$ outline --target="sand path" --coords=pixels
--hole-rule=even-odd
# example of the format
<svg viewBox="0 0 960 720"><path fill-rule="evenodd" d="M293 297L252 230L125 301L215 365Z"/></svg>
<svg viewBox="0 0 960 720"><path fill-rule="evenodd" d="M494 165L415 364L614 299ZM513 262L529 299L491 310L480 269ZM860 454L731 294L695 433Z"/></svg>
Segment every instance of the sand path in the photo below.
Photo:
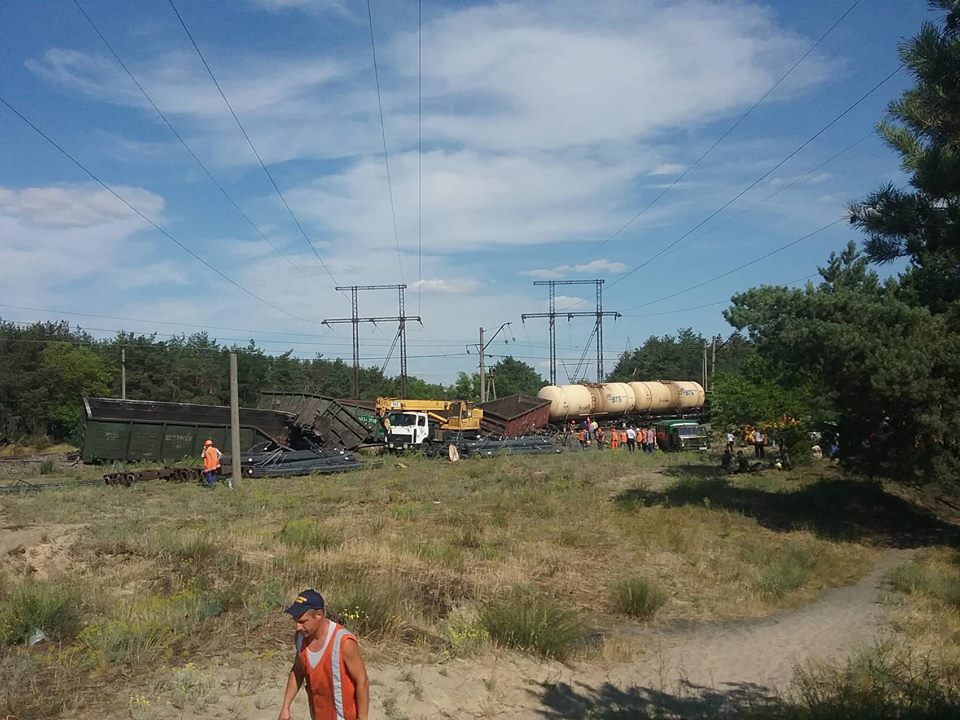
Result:
<svg viewBox="0 0 960 720"><path fill-rule="evenodd" d="M597 664L541 662L511 652L432 665L371 667L372 689L371 718L508 718L520 720L539 718L602 718L640 698L651 699L682 713L687 702L690 712L704 712L703 698L719 706L739 695L765 694L788 685L795 664L810 659L838 660L871 643L886 624L881 598L883 578L889 571L908 560L913 550L890 550L881 557L869 574L855 585L829 590L816 602L799 610L783 611L763 619L673 626L658 630L640 627L619 629L634 635L646 649L641 657L629 663L600 668ZM260 720L277 717L284 669L278 664L266 677L277 678L245 697L223 697L196 717ZM294 707L295 720L309 717L301 696Z"/></svg>

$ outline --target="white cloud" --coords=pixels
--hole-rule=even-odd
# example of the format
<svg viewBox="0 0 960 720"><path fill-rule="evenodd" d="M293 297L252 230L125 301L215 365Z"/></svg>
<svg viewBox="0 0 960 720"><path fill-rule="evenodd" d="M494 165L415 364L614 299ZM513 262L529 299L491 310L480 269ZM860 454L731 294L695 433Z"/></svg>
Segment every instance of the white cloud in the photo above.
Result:
<svg viewBox="0 0 960 720"><path fill-rule="evenodd" d="M676 163L662 163L653 168L648 174L653 176L662 175L675 175L680 173L684 170L686 166Z"/></svg>
<svg viewBox="0 0 960 720"><path fill-rule="evenodd" d="M481 287L483 283L479 280L465 279L425 279L414 282L411 286L415 293L418 289L424 293L448 295L465 294L469 294L474 292Z"/></svg>
<svg viewBox="0 0 960 720"><path fill-rule="evenodd" d="M620 273L627 269L627 264L605 259L599 259L587 263L572 265L563 265L552 268L544 268L525 271L521 271L521 274L542 279L558 279L572 272L579 273L600 273L604 272L613 274Z"/></svg>
<svg viewBox="0 0 960 720"><path fill-rule="evenodd" d="M20 188L0 188L0 237L5 238L0 251L0 280L8 297L39 302L51 292L78 282L95 282L119 291L156 284L174 287L187 281L180 266L172 261L154 260L145 247L135 239L136 233L150 227L106 190L87 185ZM140 188L118 187L117 191L154 219L161 220L165 203L162 197Z"/></svg>
<svg viewBox="0 0 960 720"><path fill-rule="evenodd" d="M577 297L561 295L557 295L555 298L555 307L557 311L577 311L585 308L589 305L585 299Z"/></svg>

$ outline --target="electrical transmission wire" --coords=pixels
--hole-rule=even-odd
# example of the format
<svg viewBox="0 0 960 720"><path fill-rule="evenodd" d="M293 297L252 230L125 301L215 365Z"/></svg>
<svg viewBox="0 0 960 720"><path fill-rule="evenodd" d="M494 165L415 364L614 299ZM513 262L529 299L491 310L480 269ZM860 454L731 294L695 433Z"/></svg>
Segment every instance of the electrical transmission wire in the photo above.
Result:
<svg viewBox="0 0 960 720"><path fill-rule="evenodd" d="M690 307L666 311L662 311L649 313L627 314L621 315L624 317L651 317L676 314L684 313L708 308L723 304L730 303L729 297L721 300ZM819 273L815 273L784 283L780 284L784 286L790 286L819 276Z"/></svg>
<svg viewBox="0 0 960 720"><path fill-rule="evenodd" d="M418 282L417 286L418 292L418 314L422 314L422 166L423 154L422 131L422 0L418 0Z"/></svg>
<svg viewBox="0 0 960 720"><path fill-rule="evenodd" d="M773 192L765 196L758 201L710 228L706 232L695 234L697 239L701 239L712 234L721 228L738 219L762 204L807 178L811 177L814 173L842 155L856 147L867 139L875 136L876 131L872 129L857 140L845 147L803 174L784 184ZM676 249L683 247L689 243L681 243Z"/></svg>
<svg viewBox="0 0 960 720"><path fill-rule="evenodd" d="M385 131L385 127L378 66L376 54L371 0L367 0L367 4L372 55L377 94L381 132L388 190L397 255L399 271L402 283L405 283L399 239L394 198Z"/></svg>
<svg viewBox="0 0 960 720"><path fill-rule="evenodd" d="M258 236L266 242L297 271L305 276L308 274L279 248L256 224L246 213L197 155L170 121L166 115L157 105L97 25L78 0L72 0L80 13L85 19L158 116L205 174L214 184L226 199L247 223L251 226Z"/></svg>
<svg viewBox="0 0 960 720"><path fill-rule="evenodd" d="M248 134L199 47L173 0L167 0L179 20L180 24L227 107L246 141L284 206L306 242L335 286L339 284L306 232L301 222L293 211Z"/></svg>
<svg viewBox="0 0 960 720"><path fill-rule="evenodd" d="M250 297L282 314L302 322L312 324L316 322L291 313L283 308L268 301L229 276L210 263L154 221L78 160L18 110L1 95L0 102L78 168L156 230L214 273Z"/></svg>
<svg viewBox="0 0 960 720"><path fill-rule="evenodd" d="M659 298L626 308L625 312L654 304L690 292L759 262L794 246L805 240L839 224L847 220L847 217L841 217L809 233L732 269L717 275L709 279Z"/></svg>
<svg viewBox="0 0 960 720"><path fill-rule="evenodd" d="M638 213L602 242L589 253L573 264L578 264L591 257L620 234L641 217L696 167L718 146L743 123L764 100L780 86L783 82L840 24L863 0L856 0L841 15L794 63L789 69L776 80L774 84L767 89L762 96L758 99L704 152Z"/></svg>
<svg viewBox="0 0 960 720"><path fill-rule="evenodd" d="M691 235L742 197L759 184L843 118L897 74L905 66L901 64L830 121L759 177L725 203L711 213L692 228L658 251L653 255L608 285L608 289L616 286Z"/></svg>

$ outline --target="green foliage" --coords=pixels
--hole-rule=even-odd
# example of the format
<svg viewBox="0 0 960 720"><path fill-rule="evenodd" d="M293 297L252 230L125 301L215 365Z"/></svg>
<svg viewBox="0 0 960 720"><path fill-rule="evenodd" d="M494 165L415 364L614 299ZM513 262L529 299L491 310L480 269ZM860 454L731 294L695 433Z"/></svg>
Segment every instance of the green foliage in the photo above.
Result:
<svg viewBox="0 0 960 720"><path fill-rule="evenodd" d="M27 652L18 652L0 657L0 715L11 720L46 720L60 716L67 702L68 697L74 696L73 690L65 680L63 670L46 666L37 658Z"/></svg>
<svg viewBox="0 0 960 720"><path fill-rule="evenodd" d="M944 24L926 23L916 37L901 44L901 56L916 83L889 106L890 121L881 123L880 134L900 156L902 167L911 177L902 189L887 184L850 209L851 223L866 234L862 256L852 244L820 270L824 282L799 290L763 286L735 296L726 317L736 328L746 330L766 362L810 376L817 402L836 407L843 462L858 469L907 481L949 479L955 482L960 466L960 339L960 128L956 103L960 63L960 4L952 0L939 0L933 5L946 12ZM908 267L896 278L883 282L868 268L871 262L883 263L905 258Z"/></svg>
<svg viewBox="0 0 960 720"><path fill-rule="evenodd" d="M613 585L610 592L611 602L617 611L637 619L644 620L651 619L667 600L666 592L649 579L641 577L622 579Z"/></svg>
<svg viewBox="0 0 960 720"><path fill-rule="evenodd" d="M363 637L380 637L392 635L402 627L403 610L400 590L390 583L380 580L375 582L363 577L341 583L331 595L331 607L329 614L358 636Z"/></svg>
<svg viewBox="0 0 960 720"><path fill-rule="evenodd" d="M0 644L13 645L26 642L36 628L40 630L48 637L55 639L69 639L79 631L82 619L81 596L75 588L60 584L41 582L28 582L13 590L9 597L0 604Z"/></svg>
<svg viewBox="0 0 960 720"><path fill-rule="evenodd" d="M279 538L285 545L301 549L328 549L342 545L343 541L339 534L321 523L307 518L302 518L289 521L282 527Z"/></svg>
<svg viewBox="0 0 960 720"><path fill-rule="evenodd" d="M894 589L907 594L931 597L954 608L960 609L960 570L952 569L947 570L918 562L911 562L895 569L890 576L890 583Z"/></svg>
<svg viewBox="0 0 960 720"><path fill-rule="evenodd" d="M804 586L809 579L810 572L815 564L815 559L798 548L791 548L784 556L770 561L760 568L758 579L758 587L761 593L769 598L780 599L789 593Z"/></svg>
<svg viewBox="0 0 960 720"><path fill-rule="evenodd" d="M676 336L666 335L661 337L651 336L638 348L622 354L613 370L608 376L608 381L623 381L667 379L680 380L700 380L702 376L702 362L704 342L712 345L712 339L707 339L690 328L679 329ZM741 336L734 334L725 341L718 343L716 366L717 373L736 373L753 352L750 346Z"/></svg>
<svg viewBox="0 0 960 720"><path fill-rule="evenodd" d="M516 587L504 598L491 602L484 607L480 616L480 623L492 640L504 646L534 652L548 658L563 659L569 656L572 651L585 642L585 629L573 610L556 604L528 588Z"/></svg>
<svg viewBox="0 0 960 720"><path fill-rule="evenodd" d="M501 359L489 369L488 378L488 398L492 382L495 386L497 397L504 397L516 394L534 395L546 384L543 378L533 367L522 361L514 359L511 355Z"/></svg>
<svg viewBox="0 0 960 720"><path fill-rule="evenodd" d="M919 656L906 650L895 650L891 645L881 645L854 656L843 667L813 666L802 668L796 673L788 699L756 714L746 713L746 717L769 718L781 720L936 720L960 715L960 675L956 668L943 666L930 657Z"/></svg>
<svg viewBox="0 0 960 720"><path fill-rule="evenodd" d="M121 332L111 340L98 340L87 333L72 329L68 322L40 323L25 327L0 319L0 339L14 342L0 342L0 443L13 443L28 437L50 436L58 440L76 438L81 425L81 398L85 395L119 397L121 349L126 350L127 398L225 405L229 403L229 352L238 353L240 405L255 406L262 390L296 391L337 397L351 397L352 366L340 359L330 360L319 357L304 360L292 357L292 351L270 356L252 342L244 346L227 347L202 332L158 341L157 336ZM365 399L399 395L399 379L386 376L377 368L360 368L360 398ZM408 377L408 396L437 400L456 396L454 388Z"/></svg>

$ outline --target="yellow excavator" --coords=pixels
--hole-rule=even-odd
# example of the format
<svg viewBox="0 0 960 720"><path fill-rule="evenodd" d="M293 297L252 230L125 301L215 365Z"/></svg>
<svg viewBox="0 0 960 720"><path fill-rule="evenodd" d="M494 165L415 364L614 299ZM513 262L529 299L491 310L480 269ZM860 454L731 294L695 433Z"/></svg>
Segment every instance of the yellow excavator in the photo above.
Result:
<svg viewBox="0 0 960 720"><path fill-rule="evenodd" d="M403 399L379 397L376 402L376 411L384 426L386 447L391 450L421 449L426 446L465 436L479 436L483 410L474 407L466 401Z"/></svg>

